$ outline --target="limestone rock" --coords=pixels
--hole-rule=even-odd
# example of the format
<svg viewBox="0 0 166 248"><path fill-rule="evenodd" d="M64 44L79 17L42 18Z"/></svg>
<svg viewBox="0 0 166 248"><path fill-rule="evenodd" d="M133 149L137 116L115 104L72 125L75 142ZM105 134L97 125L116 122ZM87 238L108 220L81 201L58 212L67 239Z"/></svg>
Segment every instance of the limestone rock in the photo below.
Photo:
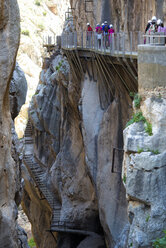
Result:
<svg viewBox="0 0 166 248"><path fill-rule="evenodd" d="M165 123L166 119L165 112L165 99L159 99L156 97L148 98L141 104L141 108L144 115L152 125L153 132L153 136L148 136L143 129L143 124L139 123L131 124L124 132L125 151L126 151L124 163L123 174L126 178L126 184L125 182L126 191L129 202L128 212L130 224L130 228L128 244L132 243L134 247L151 247L153 239L162 236L162 232L166 227L166 211L165 207L166 199L166 162L165 158L166 154L165 149Z"/></svg>
<svg viewBox="0 0 166 248"><path fill-rule="evenodd" d="M86 25L88 21L92 25L93 29L97 23L102 24L106 19L109 25L111 22L114 26L116 32L123 31L127 32L130 31L134 31L137 36L136 31L140 31L144 32L146 26L149 19L151 19L153 15L155 15L166 23L165 11L165 1L163 0L159 1L157 0L141 2L139 1L133 1L133 2L122 0L103 0L105 1L98 0L94 0L91 2L87 2L86 5L83 1L79 0L80 1L74 0L70 0L71 6L73 8L74 22L77 31L83 30L84 32L87 28ZM137 37L135 35L134 39Z"/></svg>
<svg viewBox="0 0 166 248"><path fill-rule="evenodd" d="M27 87L27 82L24 73L19 66L17 62L14 70L12 80L11 80L9 92L10 96L10 109L12 116L13 121L17 115L18 115L20 110L22 106L25 102L26 101Z"/></svg>
<svg viewBox="0 0 166 248"><path fill-rule="evenodd" d="M12 158L11 149L12 142L11 137L11 118L9 104L9 87L11 79L15 65L15 60L19 42L20 29L19 22L19 11L18 6L16 0L10 0L6 1L2 0L0 6L0 73L0 138L0 143L1 148L0 153L1 160L0 177L0 186L1 190L0 195L0 207L1 205L0 214L1 219L0 224L0 247L7 247L11 248L15 247L19 247L18 240L17 226L16 222L17 214L17 205L19 202L20 177L18 177L19 173L19 165L15 163L14 159Z"/></svg>
<svg viewBox="0 0 166 248"><path fill-rule="evenodd" d="M90 236L86 238L79 244L77 248L93 248L91 247L100 248L105 248L105 243L102 237L98 235L93 235L95 236Z"/></svg>

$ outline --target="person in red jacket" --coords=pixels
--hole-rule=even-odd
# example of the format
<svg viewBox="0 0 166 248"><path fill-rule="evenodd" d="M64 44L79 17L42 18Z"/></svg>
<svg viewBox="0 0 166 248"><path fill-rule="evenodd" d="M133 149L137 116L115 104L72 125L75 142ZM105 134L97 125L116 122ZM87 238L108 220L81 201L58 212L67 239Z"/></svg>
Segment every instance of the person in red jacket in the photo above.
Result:
<svg viewBox="0 0 166 248"><path fill-rule="evenodd" d="M87 30L88 32L92 32L93 30L89 23L87 23Z"/></svg>
<svg viewBox="0 0 166 248"><path fill-rule="evenodd" d="M89 23L87 23L87 47L91 48L89 47L91 47L91 43L93 30Z"/></svg>

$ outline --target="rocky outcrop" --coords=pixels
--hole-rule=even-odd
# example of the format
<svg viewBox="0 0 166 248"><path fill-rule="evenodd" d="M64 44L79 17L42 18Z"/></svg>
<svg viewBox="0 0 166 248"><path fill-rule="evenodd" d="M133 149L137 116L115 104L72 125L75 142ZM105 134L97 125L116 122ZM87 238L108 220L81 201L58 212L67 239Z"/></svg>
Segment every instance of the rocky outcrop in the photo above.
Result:
<svg viewBox="0 0 166 248"><path fill-rule="evenodd" d="M9 93L10 95L10 110L12 117L13 121L17 115L18 115L20 110L22 106L25 102L26 101L27 87L27 82L24 73L19 66L17 62L15 68L15 69L13 73L12 79L10 85Z"/></svg>
<svg viewBox="0 0 166 248"><path fill-rule="evenodd" d="M58 247L84 247L85 244L97 243L98 237L102 243L104 230L107 247L125 247L129 228L127 216L127 202L125 196L125 189L122 182L121 176L121 172L123 153L123 130L131 109L131 100L120 78L115 74L116 83L125 90L111 95L109 87L100 74L100 80L97 76L97 68L91 62L81 61L83 73L82 78L75 75L72 67L71 61L69 59L70 67L65 56L59 54L45 60L40 77L40 81L35 94L31 102L29 113L29 120L33 129L33 134L29 141L33 139L33 144L25 146L25 163L32 177L25 175L25 187L23 203L23 207L29 218L32 224L33 232L36 242L39 247L44 247L43 243L48 242L49 239L50 248L55 242L49 233L45 234L45 230L50 230L52 227L52 214L54 213L47 204L47 201L43 201L38 208L40 200L39 194L40 190L40 185L36 188L34 187L40 180L35 176L32 181L33 171L31 171L31 166L27 159L31 156L34 160L34 167L37 162L36 169L42 173L43 182L59 201L58 207L60 210L58 214L59 221L53 223L57 225L53 230L58 232L59 228L64 231L64 235L58 234ZM100 236L91 235L92 237L84 240L76 234L80 231L86 233L86 231L100 234ZM130 80L126 77L126 82L130 84ZM45 226L42 225L44 217L45 222ZM71 235L71 229L76 231ZM76 54L71 54L71 56L76 56ZM48 210L48 214L43 213ZM122 69L121 73L125 73Z"/></svg>
<svg viewBox="0 0 166 248"><path fill-rule="evenodd" d="M2 0L0 2L0 88L1 86L0 95L0 155L1 159L0 176L0 207L0 247L7 247L11 248L15 247L19 247L18 239L19 239L17 228L16 220L17 216L17 206L20 202L19 192L20 186L19 168L12 157L12 153L11 149L12 145L11 124L11 120L9 100L9 91L10 83L15 65L15 60L19 42L20 27L19 24L19 12L18 8L17 1L13 0L6 1Z"/></svg>
<svg viewBox="0 0 166 248"><path fill-rule="evenodd" d="M165 157L166 153L165 134L166 129L165 124L166 117L165 112L166 105L165 94L166 65L165 58L166 51L165 47L151 47L141 46L139 49L138 63L139 71L139 93L142 99L140 109L135 109L135 113L142 113L143 120L131 125L124 130L124 145L125 153L123 165L123 176L125 184L127 196L129 204L128 209L128 214L130 225L128 244L135 248L142 247L152 247L152 241L163 236L163 232L166 228L166 211L165 207L166 201L166 166Z"/></svg>

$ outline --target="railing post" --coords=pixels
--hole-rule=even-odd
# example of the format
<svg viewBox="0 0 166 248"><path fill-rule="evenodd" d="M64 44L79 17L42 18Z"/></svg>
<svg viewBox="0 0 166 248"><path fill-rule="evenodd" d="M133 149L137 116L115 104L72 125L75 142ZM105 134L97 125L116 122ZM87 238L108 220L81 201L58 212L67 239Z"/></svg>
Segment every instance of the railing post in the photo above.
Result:
<svg viewBox="0 0 166 248"><path fill-rule="evenodd" d="M88 39L88 35L86 30L86 49L87 47Z"/></svg>
<svg viewBox="0 0 166 248"><path fill-rule="evenodd" d="M112 55L114 55L115 51L115 37L113 32L112 37Z"/></svg>
<svg viewBox="0 0 166 248"><path fill-rule="evenodd" d="M83 31L82 29L81 38L81 46L83 49Z"/></svg>
<svg viewBox="0 0 166 248"><path fill-rule="evenodd" d="M133 41L132 32L130 32L130 54L132 55Z"/></svg>
<svg viewBox="0 0 166 248"><path fill-rule="evenodd" d="M122 40L122 48L123 50L122 49L123 55L124 58L125 54L125 33L123 31Z"/></svg>
<svg viewBox="0 0 166 248"><path fill-rule="evenodd" d="M117 33L117 55L119 55L119 44L120 46L119 42L120 43L119 35L121 34Z"/></svg>
<svg viewBox="0 0 166 248"><path fill-rule="evenodd" d="M142 44L141 43L141 31L138 31L138 45Z"/></svg>
<svg viewBox="0 0 166 248"><path fill-rule="evenodd" d="M103 51L103 44L104 34L102 34L101 45L101 51Z"/></svg>
<svg viewBox="0 0 166 248"><path fill-rule="evenodd" d="M75 48L77 48L77 31L75 31Z"/></svg>

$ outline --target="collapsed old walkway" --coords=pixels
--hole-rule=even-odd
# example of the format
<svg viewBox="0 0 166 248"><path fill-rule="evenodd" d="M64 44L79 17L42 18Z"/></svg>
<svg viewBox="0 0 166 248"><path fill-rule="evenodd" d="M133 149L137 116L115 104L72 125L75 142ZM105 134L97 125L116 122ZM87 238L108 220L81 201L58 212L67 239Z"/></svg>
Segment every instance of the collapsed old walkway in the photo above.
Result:
<svg viewBox="0 0 166 248"><path fill-rule="evenodd" d="M48 230L52 233L55 232L62 232L75 233L83 235L90 235L94 233L90 228L91 227L82 227L80 228L81 225L77 225L73 222L64 221L66 220L61 221L61 203L57 197L56 196L48 186L45 179L45 173L43 169L44 165L37 159L34 153L34 149L33 130L30 121L28 121L24 136L25 140L25 150L24 154L23 161L40 192L41 198L46 200L50 206L52 210L52 219L50 225L50 230Z"/></svg>

